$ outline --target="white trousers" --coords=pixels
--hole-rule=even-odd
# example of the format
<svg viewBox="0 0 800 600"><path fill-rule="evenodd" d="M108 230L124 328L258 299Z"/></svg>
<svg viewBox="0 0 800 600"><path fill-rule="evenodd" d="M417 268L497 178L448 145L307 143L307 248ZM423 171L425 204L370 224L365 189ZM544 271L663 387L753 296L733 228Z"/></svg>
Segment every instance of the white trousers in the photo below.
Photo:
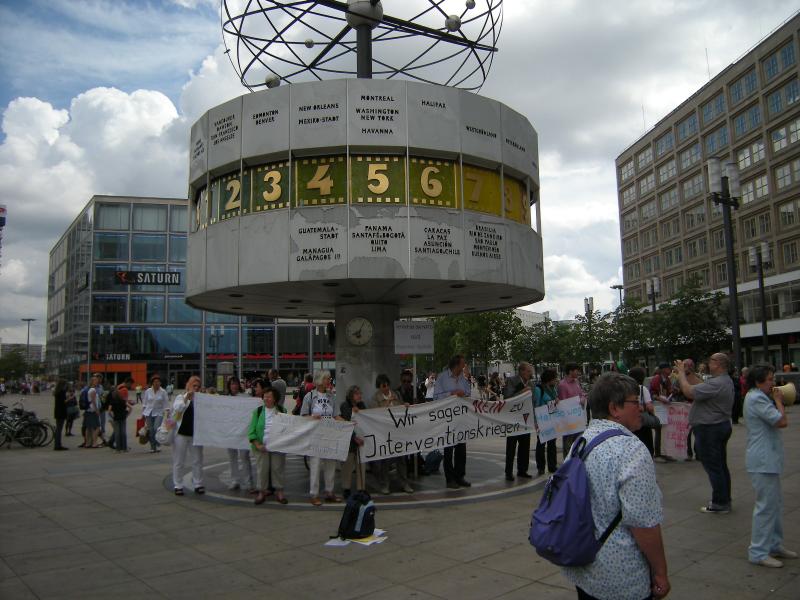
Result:
<svg viewBox="0 0 800 600"><path fill-rule="evenodd" d="M241 487L254 488L253 484L252 469L250 459L250 450L227 449L228 454L231 478L232 482L238 483Z"/></svg>
<svg viewBox="0 0 800 600"><path fill-rule="evenodd" d="M192 467L192 480L194 488L203 486L203 446L193 446L193 437L181 435L176 433L174 437L172 459L173 457L173 484L175 488L182 489L183 485L182 481L187 457L187 452L191 455Z"/></svg>
<svg viewBox="0 0 800 600"><path fill-rule="evenodd" d="M319 496L319 483L320 470L322 470L324 478L324 490L326 494L332 494L334 489L334 481L337 461L332 459L322 459L318 457L308 457L310 476L310 496L313 497Z"/></svg>

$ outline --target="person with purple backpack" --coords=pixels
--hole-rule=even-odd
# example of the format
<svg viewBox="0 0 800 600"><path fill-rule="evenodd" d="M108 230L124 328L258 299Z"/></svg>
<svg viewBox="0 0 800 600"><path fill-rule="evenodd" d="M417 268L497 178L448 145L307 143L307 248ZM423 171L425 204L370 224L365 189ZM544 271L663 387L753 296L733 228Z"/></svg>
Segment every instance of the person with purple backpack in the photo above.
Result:
<svg viewBox="0 0 800 600"><path fill-rule="evenodd" d="M641 419L638 384L629 376L610 371L598 378L589 396L593 419L576 444L575 452L589 451L581 453L589 483L591 510L599 547L594 560L582 566L564 566L561 572L576 586L579 600L639 600L664 598L670 591L661 527L662 515L661 491L657 485L653 460L643 443L632 434L641 426ZM594 437L599 437L604 441L592 445Z"/></svg>

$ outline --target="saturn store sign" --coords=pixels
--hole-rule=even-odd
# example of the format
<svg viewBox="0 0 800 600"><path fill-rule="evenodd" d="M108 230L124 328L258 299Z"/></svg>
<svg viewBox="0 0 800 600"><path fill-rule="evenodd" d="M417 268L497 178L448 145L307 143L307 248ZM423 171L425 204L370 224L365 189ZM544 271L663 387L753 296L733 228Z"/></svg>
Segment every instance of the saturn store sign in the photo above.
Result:
<svg viewBox="0 0 800 600"><path fill-rule="evenodd" d="M117 282L123 285L147 284L152 285L171 285L180 286L181 273L177 272L158 272L136 271L117 271L115 274Z"/></svg>

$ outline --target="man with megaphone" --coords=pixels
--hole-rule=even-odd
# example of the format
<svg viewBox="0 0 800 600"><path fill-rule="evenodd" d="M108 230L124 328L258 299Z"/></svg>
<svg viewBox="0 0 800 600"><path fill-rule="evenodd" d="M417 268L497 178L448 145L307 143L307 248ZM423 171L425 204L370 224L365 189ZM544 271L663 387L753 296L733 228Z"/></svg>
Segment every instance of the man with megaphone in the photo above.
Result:
<svg viewBox="0 0 800 600"><path fill-rule="evenodd" d="M781 477L783 467L783 447L781 435L779 430L787 426L782 390L774 386L774 368L770 365L757 365L750 368L748 375L749 390L745 398L744 413L747 430L746 468L750 476L756 495L752 519L751 543L748 550L749 561L754 564L767 567L778 568L783 566L781 559L797 558L798 554L785 548L783 544Z"/></svg>

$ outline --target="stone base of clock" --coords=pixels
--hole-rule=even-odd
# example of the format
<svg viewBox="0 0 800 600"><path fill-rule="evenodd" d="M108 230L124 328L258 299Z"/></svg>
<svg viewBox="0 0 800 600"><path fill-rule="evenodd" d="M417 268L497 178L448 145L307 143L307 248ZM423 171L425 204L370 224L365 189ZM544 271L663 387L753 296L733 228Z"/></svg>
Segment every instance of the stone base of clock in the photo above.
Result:
<svg viewBox="0 0 800 600"><path fill-rule="evenodd" d="M348 388L352 385L358 385L362 390L364 402L368 402L376 390L375 381L377 375L383 373L389 377L393 389L399 386L400 366L400 357L394 353L394 323L399 317L399 309L396 305L374 304L358 304L335 307L336 339L335 346L337 370L336 375L336 383L337 401L343 401ZM372 334L368 341L360 345L353 344L346 334L347 324L355 318L367 319L372 326Z"/></svg>

